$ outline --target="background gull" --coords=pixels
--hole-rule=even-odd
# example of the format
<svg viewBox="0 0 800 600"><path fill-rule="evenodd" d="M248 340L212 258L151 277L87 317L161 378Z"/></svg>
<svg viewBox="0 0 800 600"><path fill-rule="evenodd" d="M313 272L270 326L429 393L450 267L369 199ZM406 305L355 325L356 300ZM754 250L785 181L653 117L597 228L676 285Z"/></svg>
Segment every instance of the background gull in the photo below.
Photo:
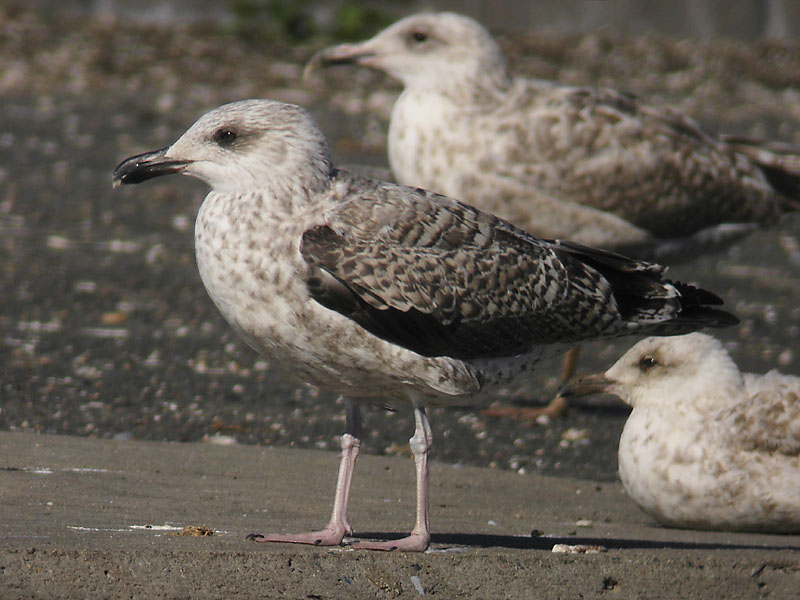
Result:
<svg viewBox="0 0 800 600"><path fill-rule="evenodd" d="M574 384L573 392L584 393L600 390L615 394L634 408L622 432L619 449L619 474L626 490L645 512L664 524L678 527L787 533L800 531L800 378L771 371L764 375L742 374L718 340L701 332L669 338L648 338L636 344L603 375L586 376Z"/></svg>
<svg viewBox="0 0 800 600"><path fill-rule="evenodd" d="M212 186L197 216L195 235L197 262L204 285L224 317L251 346L297 378L348 397L340 467L331 521L322 531L290 535L254 535L254 540L336 545L351 529L347 515L350 482L361 442L360 400L412 404L417 428L410 442L417 469L417 518L411 535L398 541L358 543L359 548L423 550L429 545L428 456L432 440L424 405L452 405L476 402L482 395L577 341L639 333L665 335L737 323L732 315L708 306L722 302L712 293L661 278L663 268L568 242L542 241L502 220L457 201L425 191L372 180L332 168L325 139L309 115L299 107L266 100L249 100L226 105L203 116L172 146L126 159L114 172L114 183L136 183L165 174L180 173L197 177Z"/></svg>
<svg viewBox="0 0 800 600"><path fill-rule="evenodd" d="M738 237L756 224L775 222L783 212L800 208L800 156L796 148L722 137L707 132L686 115L649 106L632 95L612 90L569 86L550 81L511 77L502 50L478 22L452 12L408 16L363 43L338 45L318 52L307 64L306 73L323 66L352 63L382 70L403 82L404 88L392 111L388 142L389 162L397 181L455 197L498 215L541 237L569 239L602 247L636 251L638 255L674 258L675 253L689 254L698 243L705 247Z"/></svg>

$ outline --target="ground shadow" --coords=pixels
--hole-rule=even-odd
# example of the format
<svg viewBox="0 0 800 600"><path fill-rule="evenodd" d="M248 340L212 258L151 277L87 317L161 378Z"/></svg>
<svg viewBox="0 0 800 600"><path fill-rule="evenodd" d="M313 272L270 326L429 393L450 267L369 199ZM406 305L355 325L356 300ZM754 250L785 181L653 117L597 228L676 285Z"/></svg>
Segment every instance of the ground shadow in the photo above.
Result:
<svg viewBox="0 0 800 600"><path fill-rule="evenodd" d="M431 535L431 543L480 548L498 547L516 549L551 550L555 544L601 546L610 549L680 549L703 550L785 550L800 551L800 538L793 535L790 543L784 543L777 538L774 544L745 544L713 542L666 541L658 540L607 538L571 536L547 537L531 537L483 534L441 533ZM405 534L381 532L361 532L350 537L360 539L381 539L388 540L402 538Z"/></svg>

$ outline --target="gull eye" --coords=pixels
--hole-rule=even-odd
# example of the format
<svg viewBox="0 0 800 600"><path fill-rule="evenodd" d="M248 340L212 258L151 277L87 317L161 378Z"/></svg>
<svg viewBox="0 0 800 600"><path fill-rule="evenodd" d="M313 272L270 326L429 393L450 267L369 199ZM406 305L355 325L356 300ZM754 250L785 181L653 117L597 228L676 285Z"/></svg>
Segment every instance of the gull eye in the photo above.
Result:
<svg viewBox="0 0 800 600"><path fill-rule="evenodd" d="M230 129L224 128L219 128L213 135L213 140L221 146L225 147L229 147L237 140L238 134L234 131Z"/></svg>
<svg viewBox="0 0 800 600"><path fill-rule="evenodd" d="M650 370L659 364L658 360L651 356L646 356L639 360L638 366L640 370L645 372Z"/></svg>
<svg viewBox="0 0 800 600"><path fill-rule="evenodd" d="M422 31L414 31L411 36L412 40L417 43L421 43L425 42L428 38L428 34Z"/></svg>

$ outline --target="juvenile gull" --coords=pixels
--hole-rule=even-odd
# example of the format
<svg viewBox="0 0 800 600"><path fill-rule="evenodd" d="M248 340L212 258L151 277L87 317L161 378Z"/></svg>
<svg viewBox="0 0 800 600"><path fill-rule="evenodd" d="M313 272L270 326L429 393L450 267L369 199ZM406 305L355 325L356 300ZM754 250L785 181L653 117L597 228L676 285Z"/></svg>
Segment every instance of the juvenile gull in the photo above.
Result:
<svg viewBox="0 0 800 600"><path fill-rule="evenodd" d="M449 195L498 215L538 236L564 238L606 248L634 250L642 256L673 256L686 247L706 247L752 230L755 224L774 222L784 211L800 209L800 161L799 150L724 138L707 132L688 117L673 110L650 107L632 95L608 89L566 86L555 82L510 76L502 50L478 22L455 13L432 13L406 17L363 43L338 45L318 52L308 63L306 73L327 65L353 63L385 71L405 86L392 111L388 140L389 162L397 182Z"/></svg>
<svg viewBox="0 0 800 600"><path fill-rule="evenodd" d="M492 389L577 341L639 333L665 335L737 323L731 314L706 306L722 303L713 293L663 279L662 268L568 242L540 240L500 219L452 199L421 190L373 180L333 168L324 136L302 108L267 100L247 100L226 105L204 115L170 147L128 158L113 171L116 184L137 183L160 175L180 173L197 177L211 186L196 220L195 241L198 266L205 288L225 318L252 347L298 379L340 393L347 398L346 423L332 518L324 530L294 535L253 535L257 541L284 541L328 545L338 544L351 529L347 516L349 487L361 440L360 401L412 404L417 428L410 442L417 473L417 513L415 526L409 537L388 542L360 542L355 548L423 550L429 545L428 458L432 438L424 406L473 403Z"/></svg>
<svg viewBox="0 0 800 600"><path fill-rule="evenodd" d="M584 393L600 389L616 395L634 408L622 432L619 449L619 473L625 489L643 510L665 525L688 528L756 531L786 533L800 531L800 378L771 371L764 375L741 373L718 339L699 333L684 336L646 339L636 344L604 374L584 377L574 384L575 391Z"/></svg>

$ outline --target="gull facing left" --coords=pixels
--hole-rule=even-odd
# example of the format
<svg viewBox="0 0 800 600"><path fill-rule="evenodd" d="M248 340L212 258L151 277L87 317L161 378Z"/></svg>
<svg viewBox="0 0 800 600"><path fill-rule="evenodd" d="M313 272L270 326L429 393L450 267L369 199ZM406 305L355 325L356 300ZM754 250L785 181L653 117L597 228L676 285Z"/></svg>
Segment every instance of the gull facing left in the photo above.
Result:
<svg viewBox="0 0 800 600"><path fill-rule="evenodd" d="M424 551L429 545L428 457L432 439L424 406L474 403L542 359L565 350L578 341L634 334L668 335L735 324L738 320L728 313L708 306L722 303L713 293L662 278L663 268L568 242L540 240L496 217L454 200L422 190L377 181L333 168L324 137L308 113L300 107L267 100L247 100L222 106L204 115L170 147L125 159L114 171L114 184L138 183L164 174L179 173L197 177L212 187L199 210L195 230L196 259L205 288L225 318L249 345L298 379L341 394L346 398L346 424L332 517L323 530L298 534L252 534L251 539L337 546L351 529L347 512L350 483L361 441L360 402L407 403L413 407L416 426L410 445L417 467L417 521L409 537L385 542L358 542L353 548Z"/></svg>
<svg viewBox="0 0 800 600"><path fill-rule="evenodd" d="M773 371L763 374L741 373L720 341L701 332L683 336L644 339L635 345L604 373L584 376L572 384L572 394L602 391L617 395L633 408L622 432L619 449L619 474L626 491L646 513L668 526L701 529L787 533L800 532L800 378Z"/></svg>

